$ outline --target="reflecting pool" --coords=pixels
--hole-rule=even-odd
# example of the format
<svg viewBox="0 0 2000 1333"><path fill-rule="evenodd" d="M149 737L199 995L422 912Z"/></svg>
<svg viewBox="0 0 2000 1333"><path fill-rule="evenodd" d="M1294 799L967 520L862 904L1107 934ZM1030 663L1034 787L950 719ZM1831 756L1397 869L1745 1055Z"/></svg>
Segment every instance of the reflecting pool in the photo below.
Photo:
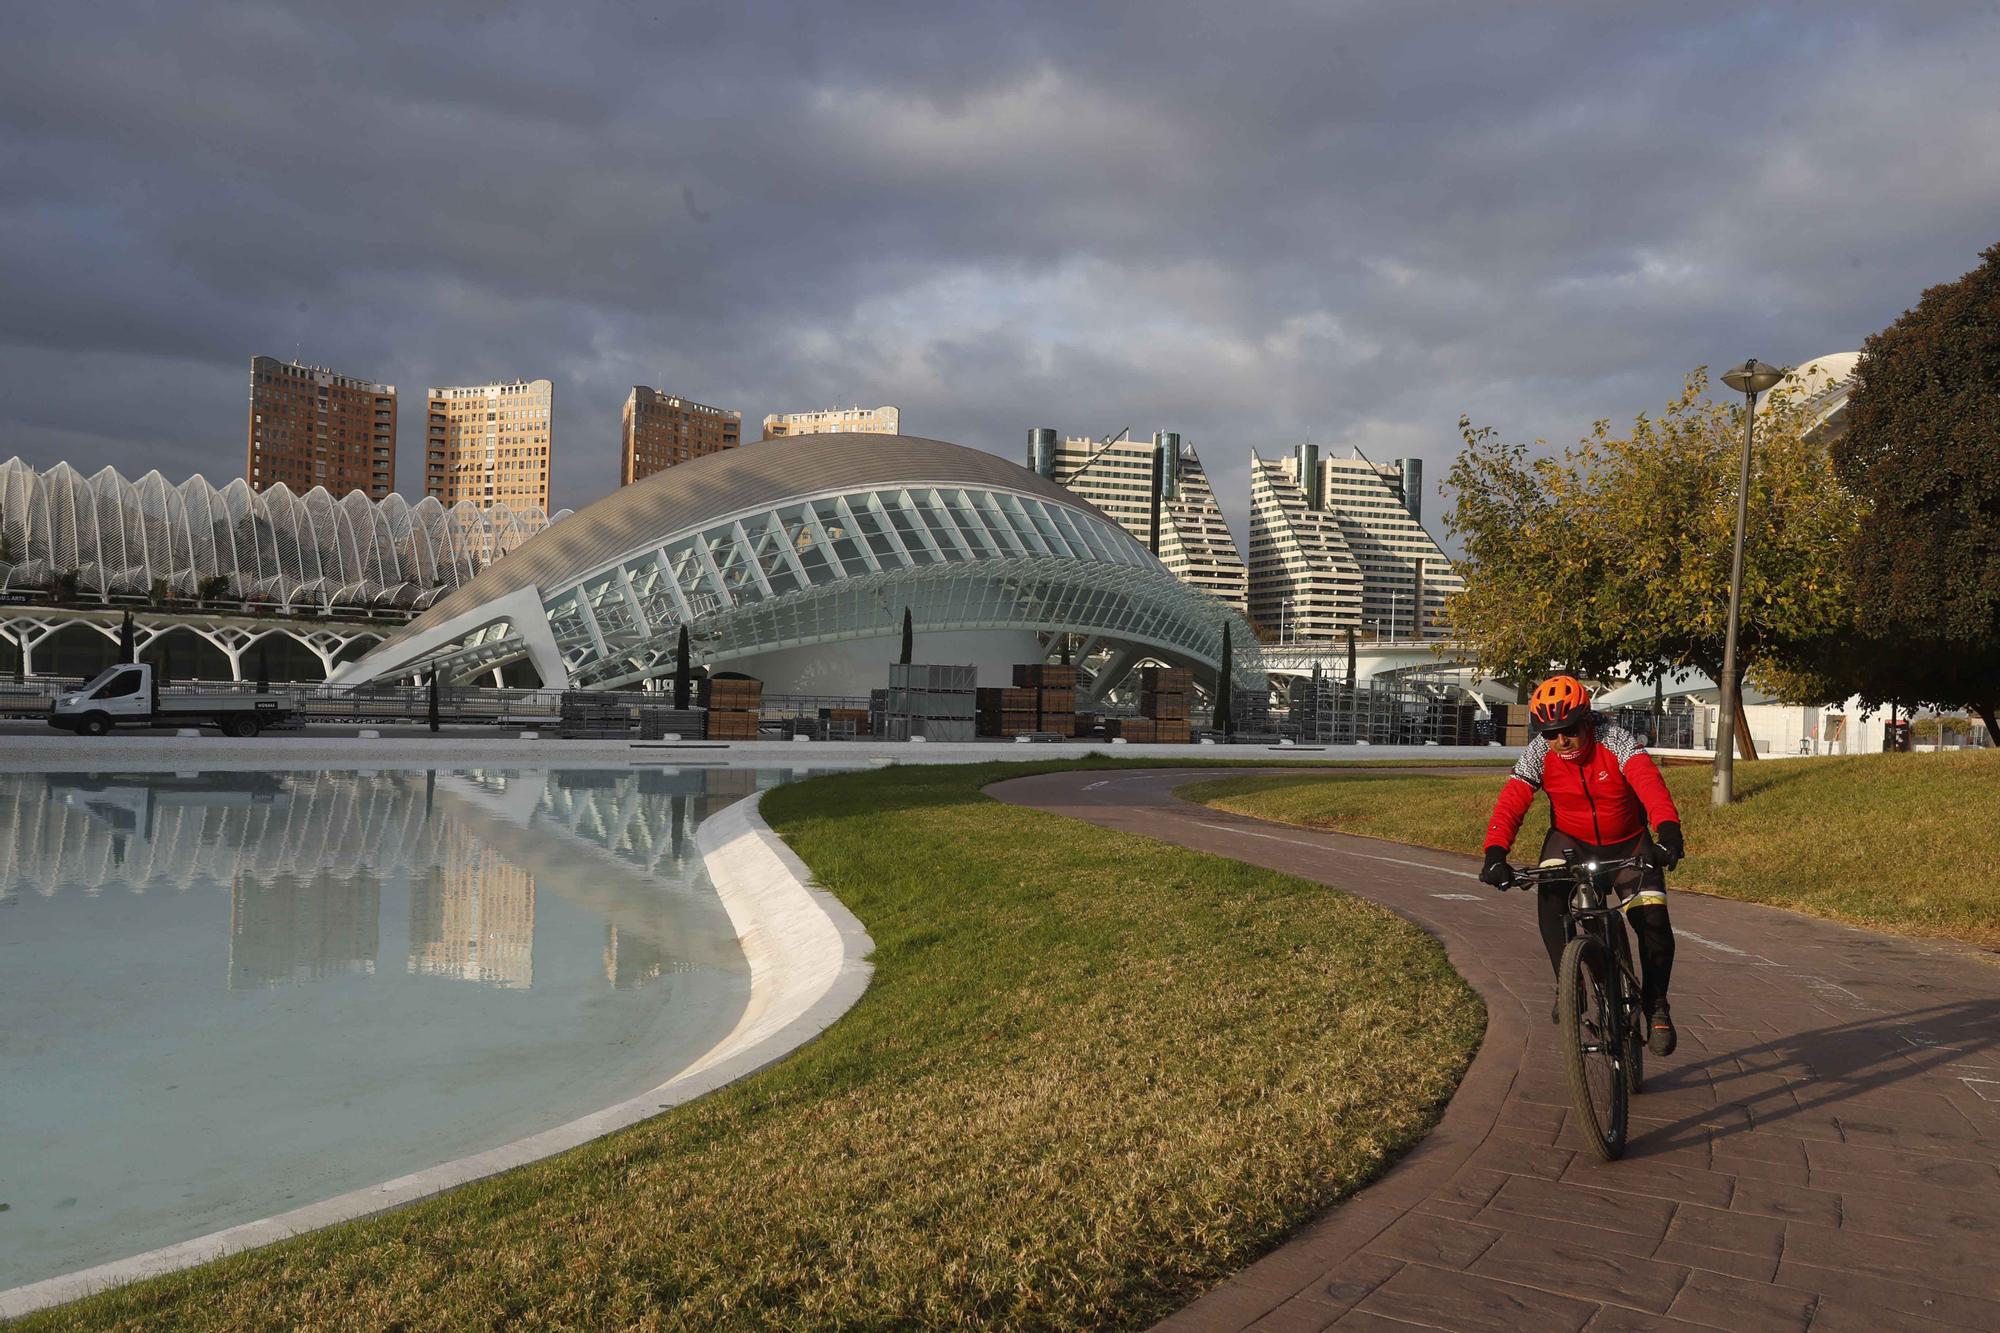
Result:
<svg viewBox="0 0 2000 1333"><path fill-rule="evenodd" d="M0 775L0 1289L127 1256L385 1180L565 1122L663 1082L726 1035L747 1003L748 967L694 848L693 829L710 814L790 772L699 769Z"/></svg>

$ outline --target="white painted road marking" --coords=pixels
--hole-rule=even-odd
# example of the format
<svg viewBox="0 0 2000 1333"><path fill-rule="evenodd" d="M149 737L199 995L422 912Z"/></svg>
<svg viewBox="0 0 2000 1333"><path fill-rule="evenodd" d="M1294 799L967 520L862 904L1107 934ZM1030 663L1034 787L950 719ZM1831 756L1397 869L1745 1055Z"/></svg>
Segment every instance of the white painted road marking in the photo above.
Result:
<svg viewBox="0 0 2000 1333"><path fill-rule="evenodd" d="M1802 979L1805 986L1824 1000L1865 1012L1883 1012L1862 999L1858 994L1845 987L1824 978L1805 975Z"/></svg>
<svg viewBox="0 0 2000 1333"><path fill-rule="evenodd" d="M1200 827L1281 842L1327 852L1332 854L1407 866L1465 878L1478 879L1477 873L1451 869L1405 859L1368 854L1344 849L1328 848L1321 844L1223 825L1203 823Z"/></svg>
<svg viewBox="0 0 2000 1333"><path fill-rule="evenodd" d="M1759 966L1781 967L1782 965L1761 955L1752 954L1728 944L1710 939L1679 926L1675 926L1673 930L1676 939L1686 939L1713 951L1737 957Z"/></svg>
<svg viewBox="0 0 2000 1333"><path fill-rule="evenodd" d="M1475 902L1486 901L1482 895L1453 893L1434 893L1430 896L1436 899L1456 901L1471 901Z"/></svg>

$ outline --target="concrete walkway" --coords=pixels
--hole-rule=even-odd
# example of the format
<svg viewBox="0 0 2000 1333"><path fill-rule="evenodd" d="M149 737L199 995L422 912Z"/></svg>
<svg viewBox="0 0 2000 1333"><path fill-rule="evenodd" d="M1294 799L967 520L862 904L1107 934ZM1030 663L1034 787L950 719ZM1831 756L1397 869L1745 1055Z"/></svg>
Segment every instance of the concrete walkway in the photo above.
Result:
<svg viewBox="0 0 2000 1333"><path fill-rule="evenodd" d="M1490 1010L1486 1040L1438 1128L1381 1179L1164 1325L1185 1329L1780 1330L2000 1329L2000 965L1961 947L1898 939L1750 904L1675 895L1677 1055L1648 1059L1646 1091L1633 1102L1633 1143L1622 1162L1600 1164L1569 1126L1568 1098L1547 1016L1553 986L1528 895L1495 893L1475 881L1476 859L1270 824L1179 802L1170 792L1196 776L1181 773L1055 773L996 784L992 796L1313 879L1383 904L1434 933Z"/></svg>

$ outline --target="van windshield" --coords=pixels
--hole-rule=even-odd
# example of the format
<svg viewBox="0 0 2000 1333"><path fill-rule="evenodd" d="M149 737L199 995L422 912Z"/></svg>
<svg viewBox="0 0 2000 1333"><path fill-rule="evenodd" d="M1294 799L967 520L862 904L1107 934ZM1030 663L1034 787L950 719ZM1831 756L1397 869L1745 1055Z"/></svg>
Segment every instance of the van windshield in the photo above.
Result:
<svg viewBox="0 0 2000 1333"><path fill-rule="evenodd" d="M130 665L111 669L103 674L86 690L95 698L101 699L130 696L139 692L144 673Z"/></svg>
<svg viewBox="0 0 2000 1333"><path fill-rule="evenodd" d="M78 692L84 694L91 694L117 673L126 669L125 664L114 664L104 670L96 677L82 685Z"/></svg>

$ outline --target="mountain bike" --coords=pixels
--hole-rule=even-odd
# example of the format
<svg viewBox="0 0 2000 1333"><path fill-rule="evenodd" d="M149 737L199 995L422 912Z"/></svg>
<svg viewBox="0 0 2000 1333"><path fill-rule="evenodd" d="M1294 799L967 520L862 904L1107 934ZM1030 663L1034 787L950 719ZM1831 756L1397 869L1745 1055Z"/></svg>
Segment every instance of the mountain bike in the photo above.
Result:
<svg viewBox="0 0 2000 1333"><path fill-rule="evenodd" d="M1643 854L1612 861L1585 861L1574 854L1544 861L1537 868L1516 870L1510 888L1565 884L1571 889L1565 910L1566 945L1558 965L1558 1023L1568 1085L1579 1126L1601 1160L1616 1160L1628 1144L1628 1098L1642 1089L1646 1020L1622 909L1612 881L1621 871L1650 865Z"/></svg>

